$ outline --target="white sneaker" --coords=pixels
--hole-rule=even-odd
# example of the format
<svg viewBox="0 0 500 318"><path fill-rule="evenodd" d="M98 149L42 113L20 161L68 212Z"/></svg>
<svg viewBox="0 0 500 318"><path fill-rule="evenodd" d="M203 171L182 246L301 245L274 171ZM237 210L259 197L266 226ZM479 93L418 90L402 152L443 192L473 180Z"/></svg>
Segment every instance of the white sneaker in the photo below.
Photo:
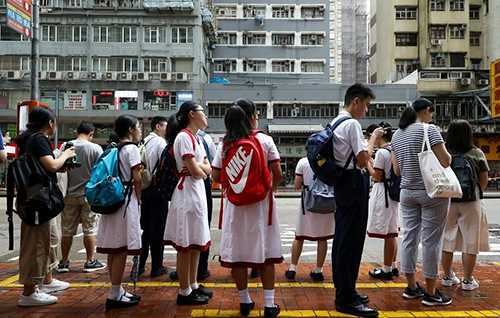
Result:
<svg viewBox="0 0 500 318"><path fill-rule="evenodd" d="M479 286L478 282L472 276L472 280L470 281L464 278L463 277L462 284L462 289L467 291L471 291L477 289Z"/></svg>
<svg viewBox="0 0 500 318"><path fill-rule="evenodd" d="M23 307L40 306L44 306L56 303L59 299L55 296L50 295L40 291L37 288L36 290L32 295L28 296L21 294L19 299L18 301L18 305Z"/></svg>
<svg viewBox="0 0 500 318"><path fill-rule="evenodd" d="M456 285L460 283L460 279L456 277L455 273L453 271L452 273L452 277L447 277L449 276L444 275L442 281L442 285L446 287L451 287L452 285Z"/></svg>
<svg viewBox="0 0 500 318"><path fill-rule="evenodd" d="M53 278L51 283L49 284L40 284L39 287L40 291L46 293L50 293L64 290L69 288L70 287L70 283L65 282L57 280L58 279Z"/></svg>

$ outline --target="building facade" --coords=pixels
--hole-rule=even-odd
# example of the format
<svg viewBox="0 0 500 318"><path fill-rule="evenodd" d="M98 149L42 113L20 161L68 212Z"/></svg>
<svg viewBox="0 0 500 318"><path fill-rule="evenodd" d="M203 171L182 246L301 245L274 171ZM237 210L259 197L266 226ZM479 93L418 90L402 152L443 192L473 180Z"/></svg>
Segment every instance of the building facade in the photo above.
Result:
<svg viewBox="0 0 500 318"><path fill-rule="evenodd" d="M330 50L329 57L330 62L329 69L330 84L342 83L342 0L330 0L330 21L329 50Z"/></svg>
<svg viewBox="0 0 500 318"><path fill-rule="evenodd" d="M368 83L368 18L369 14L368 7L369 3L368 0L344 0L341 4L342 17L341 18L342 41L341 45L342 49L342 84L348 85L356 83Z"/></svg>

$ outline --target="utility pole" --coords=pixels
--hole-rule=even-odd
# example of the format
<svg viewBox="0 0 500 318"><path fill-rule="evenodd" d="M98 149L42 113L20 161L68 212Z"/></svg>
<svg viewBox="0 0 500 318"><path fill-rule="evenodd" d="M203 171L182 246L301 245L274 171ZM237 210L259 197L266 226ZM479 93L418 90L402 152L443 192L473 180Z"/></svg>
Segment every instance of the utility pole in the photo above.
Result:
<svg viewBox="0 0 500 318"><path fill-rule="evenodd" d="M40 32L40 11L39 0L32 0L32 10L33 14L32 19L32 31L31 54L31 100L39 101L40 97L39 82L39 60L40 52L39 54Z"/></svg>

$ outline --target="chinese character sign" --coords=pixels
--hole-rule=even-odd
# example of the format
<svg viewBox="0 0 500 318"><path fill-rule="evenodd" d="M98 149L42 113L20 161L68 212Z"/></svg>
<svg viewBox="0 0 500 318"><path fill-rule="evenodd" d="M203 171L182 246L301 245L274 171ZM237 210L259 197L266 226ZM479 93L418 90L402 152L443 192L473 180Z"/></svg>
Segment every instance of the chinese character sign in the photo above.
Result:
<svg viewBox="0 0 500 318"><path fill-rule="evenodd" d="M32 8L31 1L23 0L7 0L7 24L10 28L23 35L29 38L33 37L32 36L31 28L32 12Z"/></svg>
<svg viewBox="0 0 500 318"><path fill-rule="evenodd" d="M500 117L500 59L499 59L491 63L490 71L491 81L490 79L491 87L491 118Z"/></svg>

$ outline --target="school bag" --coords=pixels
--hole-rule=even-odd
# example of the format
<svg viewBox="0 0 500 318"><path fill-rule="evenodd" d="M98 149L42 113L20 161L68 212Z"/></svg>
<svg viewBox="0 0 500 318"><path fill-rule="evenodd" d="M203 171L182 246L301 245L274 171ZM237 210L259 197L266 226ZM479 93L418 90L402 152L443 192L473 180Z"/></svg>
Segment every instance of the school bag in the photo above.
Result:
<svg viewBox="0 0 500 318"><path fill-rule="evenodd" d="M198 131L198 135L202 141L204 146L207 157L207 161L208 159L209 163L212 163L213 159L211 155L209 150L209 146L207 142L204 138L207 134L204 131L200 130Z"/></svg>
<svg viewBox="0 0 500 318"><path fill-rule="evenodd" d="M336 186L340 180L343 173L350 163L354 156L354 153L351 153L343 168L337 166L335 162L333 143L333 132L341 123L351 118L347 116L337 119L334 125L328 124L324 130L311 136L307 142L307 156L310 166L317 178L327 185L332 186Z"/></svg>
<svg viewBox="0 0 500 318"><path fill-rule="evenodd" d="M13 250L13 213L15 213L27 224L31 226L37 226L46 223L61 213L64 208L64 199L61 191L54 180L48 176L41 162L28 151L9 164L7 179L7 211L9 226L9 250ZM14 209L14 196L17 188L17 194L16 209ZM27 142L30 142L31 136Z"/></svg>
<svg viewBox="0 0 500 318"><path fill-rule="evenodd" d="M452 198L451 202L472 202L477 200L476 193L477 173L474 165L472 161L461 153L452 154L452 158L451 167L455 174L459 182L462 189L462 194L463 194L461 198Z"/></svg>
<svg viewBox="0 0 500 318"><path fill-rule="evenodd" d="M174 152L174 144L169 142L162 152L159 160L154 169L153 179L153 183L156 189L156 196L165 200L170 201L174 191L178 184L182 177L182 181L179 185L179 189L182 190L185 176L182 172L178 172L176 166ZM191 139L193 147L193 152L195 149L195 140L191 132L185 129L181 130L182 131L187 132Z"/></svg>
<svg viewBox="0 0 500 318"><path fill-rule="evenodd" d="M400 189L401 180L401 176L397 176L394 172L393 166L391 163L391 174L390 178L386 178L385 170L383 170L382 175L382 180L384 184L385 196L386 208L389 208L388 197L394 201L399 202L400 200L400 195L401 187ZM386 150L392 155L392 148L387 146L380 148Z"/></svg>
<svg viewBox="0 0 500 318"><path fill-rule="evenodd" d="M153 173L149 170L149 161L146 150L146 146L151 140L155 138L155 136L149 136L145 138L143 142L139 147L141 162L140 175L141 173L142 188L143 190L147 188L148 188L151 183L153 177Z"/></svg>
<svg viewBox="0 0 500 318"><path fill-rule="evenodd" d="M90 179L86 186L85 194L92 211L99 214L108 215L115 213L128 201L124 211L124 218L132 192L132 188L133 174L128 182L125 182L121 176L120 167L119 151L125 146L130 144L137 145L132 142L124 142L116 145L105 150L97 160L94 165L91 172Z"/></svg>
<svg viewBox="0 0 500 318"><path fill-rule="evenodd" d="M304 188L301 199L302 203L303 214L305 215L305 211L308 211L312 213L325 214L330 214L335 212L336 208L334 193L334 187L327 185L313 175L312 179L309 183L309 186Z"/></svg>

